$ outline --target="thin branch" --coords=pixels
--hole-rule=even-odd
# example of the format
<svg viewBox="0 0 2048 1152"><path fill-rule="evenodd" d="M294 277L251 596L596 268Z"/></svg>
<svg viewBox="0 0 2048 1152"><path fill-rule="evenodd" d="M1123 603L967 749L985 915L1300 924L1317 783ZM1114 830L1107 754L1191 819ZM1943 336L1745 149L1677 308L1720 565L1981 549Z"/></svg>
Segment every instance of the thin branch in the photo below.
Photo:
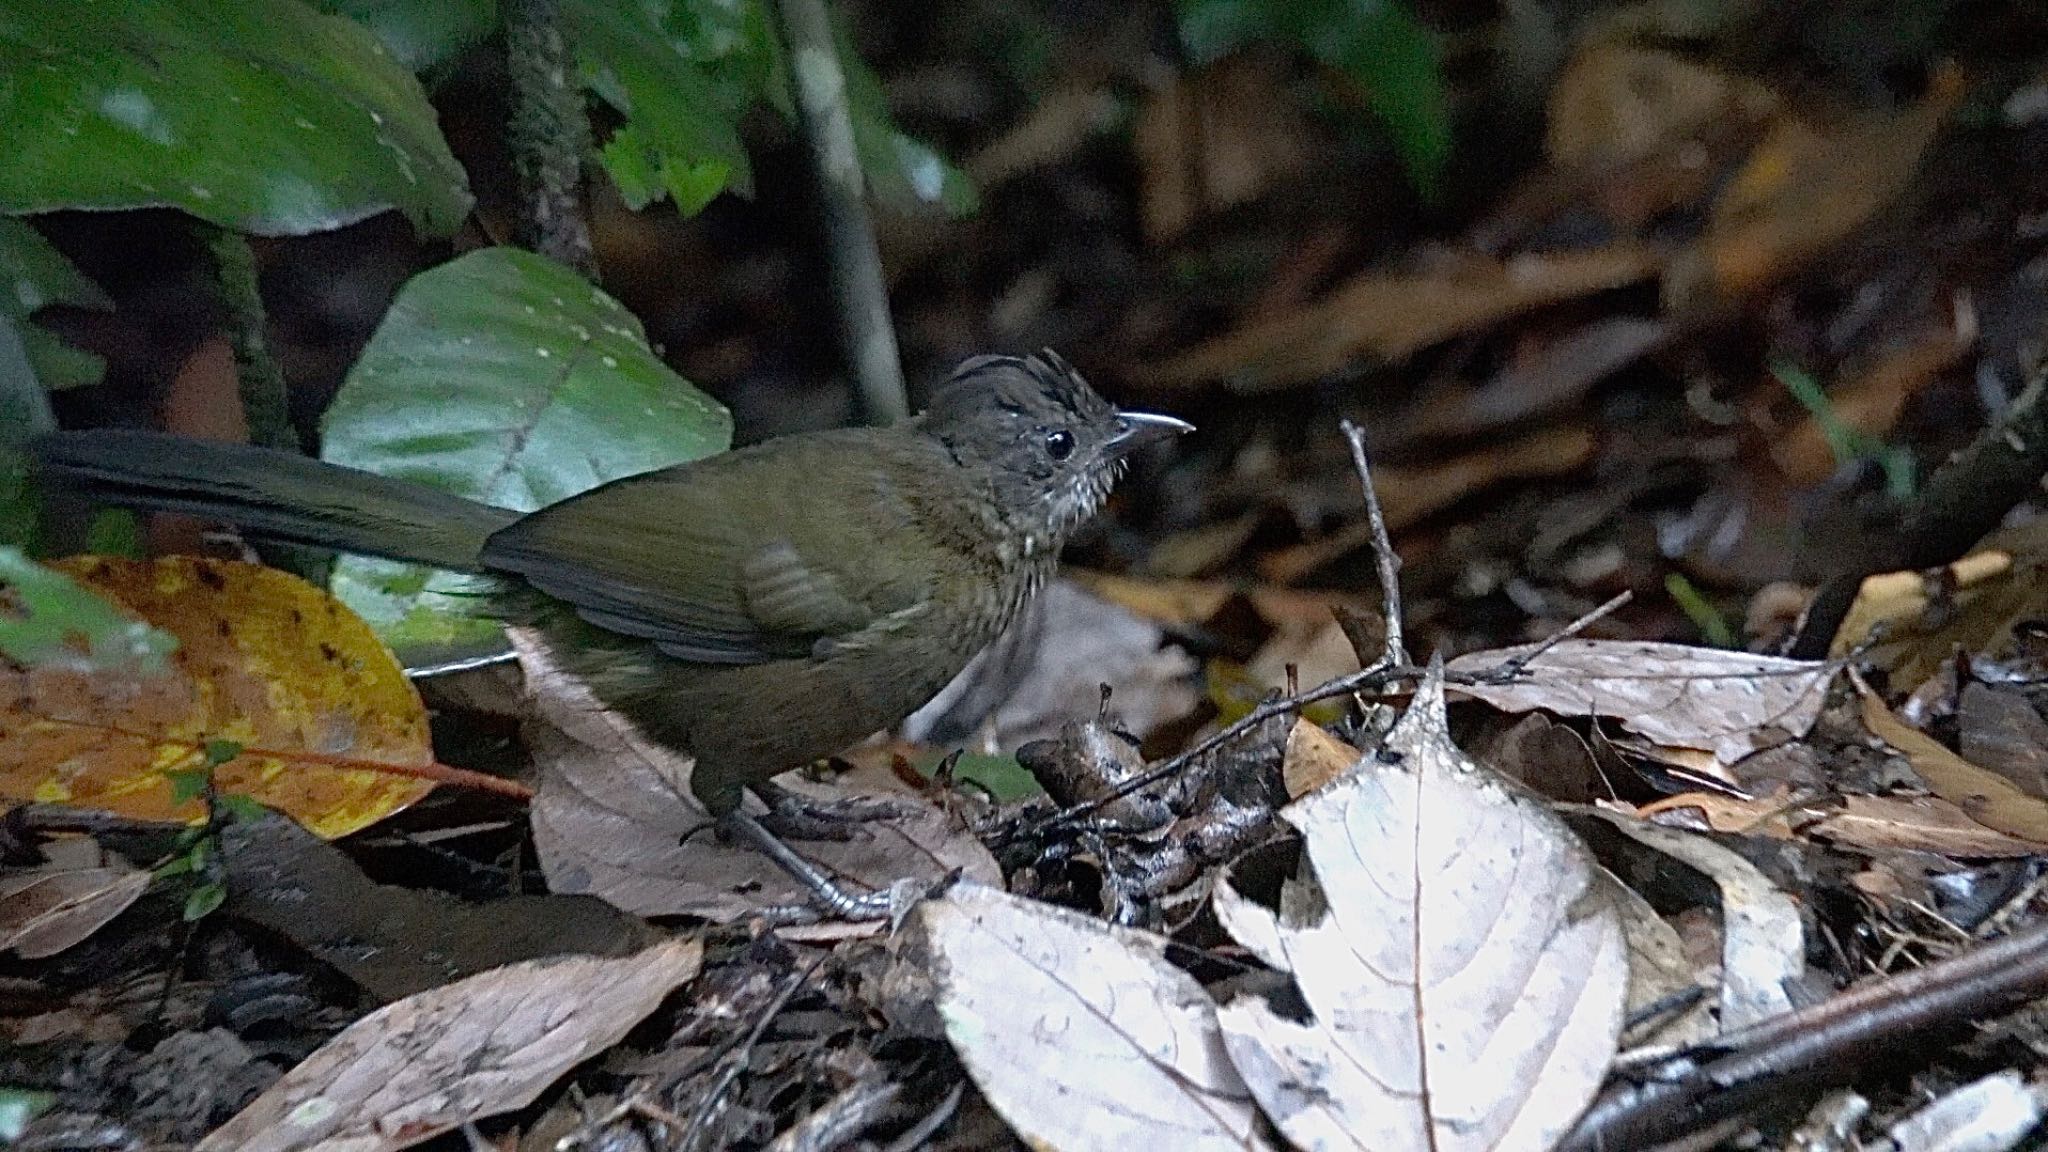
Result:
<svg viewBox="0 0 2048 1152"><path fill-rule="evenodd" d="M1529 665L1564 641L1577 635L1595 623L1630 603L1633 598L1633 590L1624 590L1599 606L1568 624L1564 628L1540 642L1528 651L1512 658L1485 674L1485 683L1505 683L1519 677Z"/></svg>
<svg viewBox="0 0 2048 1152"><path fill-rule="evenodd" d="M800 972L796 973L764 1009L749 1032L733 1052L729 1054L716 1080L700 1101L675 1147L687 1152L691 1152L741 1069L745 1066L752 1051L775 1019L825 962L831 953L822 953Z"/></svg>
<svg viewBox="0 0 2048 1152"><path fill-rule="evenodd" d="M574 49L563 32L557 0L509 0L505 8L509 70L513 91L510 143L519 179L522 208L519 235L522 244L596 282L597 268L583 197L583 163L593 144L583 93L575 77Z"/></svg>
<svg viewBox="0 0 2048 1152"><path fill-rule="evenodd" d="M1347 440L1354 465L1360 480L1367 512L1377 576L1383 596L1386 637L1381 663L1387 665L1406 665L1409 661L1403 637L1402 604L1398 576L1401 562L1393 547L1372 477L1365 447L1363 430L1351 421L1343 420L1340 426Z"/></svg>
<svg viewBox="0 0 2048 1152"><path fill-rule="evenodd" d="M776 3L795 86L800 125L813 160L834 297L844 355L855 372L867 420L875 425L905 419L908 407L884 270L865 196L865 181L858 154L845 78L830 17L823 0L780 0Z"/></svg>

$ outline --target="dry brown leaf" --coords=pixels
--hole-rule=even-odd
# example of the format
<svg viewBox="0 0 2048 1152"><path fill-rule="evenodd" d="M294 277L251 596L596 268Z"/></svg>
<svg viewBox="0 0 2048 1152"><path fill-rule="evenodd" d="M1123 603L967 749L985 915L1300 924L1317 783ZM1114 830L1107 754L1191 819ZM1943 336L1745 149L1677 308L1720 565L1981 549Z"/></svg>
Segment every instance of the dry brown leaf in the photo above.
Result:
<svg viewBox="0 0 2048 1152"><path fill-rule="evenodd" d="M1636 816L1651 820L1663 813L1695 812L1705 827L1718 832L1788 839L1807 834L1844 847L1868 852L1921 851L1963 858L2013 858L2038 854L2040 845L1992 830L1970 819L1960 808L1936 796L1876 796L1853 794L1789 804L1782 794L1744 799L1717 793L1691 792L1667 797L1635 809Z"/></svg>
<svg viewBox="0 0 2048 1152"><path fill-rule="evenodd" d="M1893 684L1908 688L1926 682L1958 650L1993 656L2007 649L2016 623L2041 614L2048 583L2041 578L2048 559L2041 550L2048 539L2023 529L1987 537L1981 549L1931 574L1911 570L1867 576L1831 644L1830 654L1837 659L1856 651L1860 659L1889 672Z"/></svg>
<svg viewBox="0 0 2048 1152"><path fill-rule="evenodd" d="M1694 969L1677 932L1644 898L1603 870L1599 875L1602 887L1617 908L1628 953L1628 984L1627 1017L1632 1020L1644 1013L1673 1004L1674 998L1695 988L1709 989L1713 981ZM1631 1029L1628 1039L1631 1044L1682 1045L1705 1042L1717 1033L1709 996L1701 997L1685 1010L1652 1015L1651 1019Z"/></svg>
<svg viewBox="0 0 2048 1152"><path fill-rule="evenodd" d="M1986 827L2042 845L2048 845L2048 801L2030 795L2001 776L1969 762L1933 738L1906 725L1859 678L1857 686L1861 699L1861 717L1871 733L1904 755L1915 772L1936 795L1956 805L1969 818Z"/></svg>
<svg viewBox="0 0 2048 1152"><path fill-rule="evenodd" d="M534 718L526 727L528 744L542 776L530 813L535 847L550 888L557 893L593 895L638 916L692 915L720 921L743 917L770 906L802 904L808 892L758 852L742 844L724 844L714 833L714 820L689 790L690 758L647 739L622 716L604 707L586 686L559 670L529 633L510 631L525 672ZM874 815L850 823L848 841L796 841L791 846L829 870L858 884L881 890L904 878L935 881L957 870L970 879L1000 884L1000 871L980 841L933 805L907 794L851 796L836 788L786 774L777 782L822 804L858 798Z"/></svg>
<svg viewBox="0 0 2048 1152"><path fill-rule="evenodd" d="M1530 661L1519 678L1504 684L1452 684L1448 690L1514 713L1538 708L1565 716L1604 716L1656 745L1712 752L1723 767L1787 736L1804 736L1817 717L1834 668L1825 664L1666 643L1571 639L1555 644ZM1480 676L1533 649L1535 645L1468 653L1450 662L1449 672Z"/></svg>
<svg viewBox="0 0 2048 1152"><path fill-rule="evenodd" d="M1225 380L1246 389L1281 388L1322 378L1362 360L1392 362L1455 336L1475 332L1537 307L1637 283L1654 275L1663 267L1663 256L1648 246L1619 245L1598 250L1524 255L1502 262L1474 254L1445 260L1445 267L1410 273L1371 272L1352 279L1320 301L1286 316L1256 321L1152 366L1133 369L1133 375L1158 386Z"/></svg>
<svg viewBox="0 0 2048 1152"><path fill-rule="evenodd" d="M1166 940L980 885L962 884L913 910L903 933L904 955L929 966L946 1034L985 1097L1031 1147L1066 1152L1111 1151L1154 1145L1183 1149L1269 1149L1259 1133L1252 1099L1222 1048L1214 1006L1198 982L1166 958Z"/></svg>
<svg viewBox="0 0 2048 1152"><path fill-rule="evenodd" d="M1297 720L1287 739L1283 763L1283 777L1289 799L1297 799L1333 781L1357 765L1362 755L1359 751L1328 733L1324 728L1307 720Z"/></svg>
<svg viewBox="0 0 2048 1152"><path fill-rule="evenodd" d="M1374 482L1388 530L1400 531L1490 486L1512 480L1568 475L1586 464L1597 447L1591 427L1571 425L1545 429L1470 453L1441 459L1428 465L1374 467ZM1322 538L1270 554L1259 561L1260 576L1279 584L1288 584L1372 542L1371 524L1362 520Z"/></svg>
<svg viewBox="0 0 2048 1152"><path fill-rule="evenodd" d="M1898 114L1869 115L1852 124L1822 129L1789 117L1779 119L1715 203L1707 230L1690 250L1674 259L1665 279L1664 297L1671 311L1693 311L1716 299L1741 299L1774 283L1851 234L1907 187L1922 157L1964 90L1960 73L1952 64L1938 67L1923 102Z"/></svg>
<svg viewBox="0 0 2048 1152"><path fill-rule="evenodd" d="M398 662L361 620L332 596L285 572L240 562L173 556L147 561L83 556L56 563L57 568L180 642L169 669L157 676L0 667L0 799L33 800L107 809L140 819L199 819L204 810L197 800L174 806L166 770L202 765L204 744L218 739L265 750L312 753L311 761L246 754L216 770L220 790L247 793L330 839L360 829L415 802L432 784L402 775L331 767L316 762L323 755L416 768L433 763L425 709Z"/></svg>
<svg viewBox="0 0 2048 1152"><path fill-rule="evenodd" d="M1553 163L1566 168L1609 169L1673 150L1694 135L1730 120L1759 120L1777 108L1777 97L1763 84L1722 73L1667 52L1621 44L1594 41L1577 54L1553 86L1548 107L1547 151Z"/></svg>
<svg viewBox="0 0 2048 1152"><path fill-rule="evenodd" d="M1627 992L1627 950L1616 911L1605 898L1590 855L1544 804L1494 778L1450 743L1439 671L1420 684L1413 705L1386 740L1387 755L1282 810L1302 833L1311 874L1285 887L1277 914L1222 884L1214 907L1231 934L1269 964L1291 973L1314 1018L1306 1024L1279 1014L1260 999L1239 999L1218 1011L1226 1047L1267 1114L1288 1138L1302 1147L1513 1151L1547 1149L1570 1125L1604 1078L1618 1036Z"/></svg>
<svg viewBox="0 0 2048 1152"><path fill-rule="evenodd" d="M1281 56L1238 53L1148 90L1131 133L1141 175L1140 212L1148 241L1162 244L1207 215L1257 199L1271 186L1298 178L1311 159L1311 125L1287 91Z"/></svg>
<svg viewBox="0 0 2048 1152"><path fill-rule="evenodd" d="M633 956L614 958L570 957L525 962L491 970L383 1007L349 1026L198 1145L197 1152L390 1152L422 1142L472 1120L523 1107L571 1068L616 1043L674 990L694 978L702 961L702 944L695 940L667 940Z"/></svg>
<svg viewBox="0 0 2048 1152"><path fill-rule="evenodd" d="M2016 689L2000 689L1978 681L1964 685L1957 710L1959 749L1964 758L2008 779L2031 796L2048 797L2048 723L2024 693Z"/></svg>
<svg viewBox="0 0 2048 1152"><path fill-rule="evenodd" d="M146 871L110 863L87 867L52 864L30 869L0 870L0 952L12 951L24 961L50 957L86 939L138 899L148 887L152 876Z"/></svg>

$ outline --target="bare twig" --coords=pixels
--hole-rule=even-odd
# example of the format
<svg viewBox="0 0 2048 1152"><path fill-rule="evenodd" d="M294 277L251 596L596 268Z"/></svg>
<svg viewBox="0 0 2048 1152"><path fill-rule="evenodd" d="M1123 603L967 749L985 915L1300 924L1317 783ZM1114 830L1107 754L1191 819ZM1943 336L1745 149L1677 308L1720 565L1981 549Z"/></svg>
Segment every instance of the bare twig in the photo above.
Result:
<svg viewBox="0 0 2048 1152"><path fill-rule="evenodd" d="M921 1120L903 1133L887 1147L884 1152L917 1152L953 1117L964 1094L965 1082L956 1082L937 1107Z"/></svg>
<svg viewBox="0 0 2048 1152"><path fill-rule="evenodd" d="M1870 1061L1912 1049L1909 1039L1935 1029L1960 1025L2009 1009L2048 992L2048 924L1914 971L1838 995L1812 1008L1771 1019L1712 1041L1709 1051L1733 1053L1657 1079L1616 1087L1597 1101L1558 1148L1570 1152L1647 1147L1726 1118L1741 1115L1793 1092L1846 1083Z"/></svg>
<svg viewBox="0 0 2048 1152"><path fill-rule="evenodd" d="M699 1103L675 1147L685 1152L693 1152L700 1137L756 1045L776 1018L800 990L805 987L830 954L823 953L795 975L763 1010L749 1033L727 1057L717 1078Z"/></svg>
<svg viewBox="0 0 2048 1152"><path fill-rule="evenodd" d="M855 374L869 423L895 422L909 415L898 349L890 313L886 280L868 206L843 73L831 21L823 0L778 0L777 5L796 91L799 120L813 160L834 297L844 353Z"/></svg>
<svg viewBox="0 0 2048 1152"><path fill-rule="evenodd" d="M1383 596L1385 624L1385 645L1380 663L1391 666L1406 665L1409 660L1404 644L1401 597L1398 579L1400 560L1392 545L1372 476L1365 448L1363 429L1346 419L1339 424L1347 440L1354 465L1360 480L1367 512L1377 576Z"/></svg>
<svg viewBox="0 0 2048 1152"><path fill-rule="evenodd" d="M510 137L523 206L518 235L524 245L595 282L597 269L583 198L583 162L591 147L591 132L583 95L575 76L574 50L563 32L557 0L510 0L505 9L509 73L514 87Z"/></svg>
<svg viewBox="0 0 2048 1152"><path fill-rule="evenodd" d="M1538 643L1528 651L1512 658L1487 673L1485 678L1488 683L1505 683L1519 677L1531 663L1564 641L1577 635L1595 623L1631 602L1633 598L1633 590L1625 590L1568 624L1561 630Z"/></svg>
<svg viewBox="0 0 2048 1152"><path fill-rule="evenodd" d="M903 1091L901 1084L884 1079L878 1075L860 1080L843 1090L781 1134L769 1146L769 1152L826 1152L850 1144L886 1118L895 1106Z"/></svg>

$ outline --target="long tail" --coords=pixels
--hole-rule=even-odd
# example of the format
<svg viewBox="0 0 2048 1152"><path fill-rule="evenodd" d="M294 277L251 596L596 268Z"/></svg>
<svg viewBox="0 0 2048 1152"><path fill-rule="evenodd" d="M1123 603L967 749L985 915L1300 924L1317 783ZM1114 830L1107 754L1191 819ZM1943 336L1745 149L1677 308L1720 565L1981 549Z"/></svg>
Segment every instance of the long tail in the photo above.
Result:
<svg viewBox="0 0 2048 1152"><path fill-rule="evenodd" d="M200 441L148 430L106 429L57 433L38 438L33 445L38 471L50 484L114 504L187 514L234 524L266 538L425 564L458 571L477 571L484 540L519 514L419 485L271 449Z"/></svg>

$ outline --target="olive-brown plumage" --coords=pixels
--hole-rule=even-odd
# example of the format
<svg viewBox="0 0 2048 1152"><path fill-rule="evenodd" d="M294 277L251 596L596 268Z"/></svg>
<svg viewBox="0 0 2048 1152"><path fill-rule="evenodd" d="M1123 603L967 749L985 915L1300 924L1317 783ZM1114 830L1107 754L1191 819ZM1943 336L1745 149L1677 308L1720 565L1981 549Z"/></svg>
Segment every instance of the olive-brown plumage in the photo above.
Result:
<svg viewBox="0 0 2048 1152"><path fill-rule="evenodd" d="M900 426L793 435L677 467L625 478L524 516L394 480L255 448L199 444L149 432L60 433L37 442L44 473L113 501L208 515L272 537L495 575L502 580L496 611L534 624L558 661L659 741L695 754L694 790L713 811L730 811L743 787L838 750L914 711L1003 630L1047 578L1068 535L1101 504L1131 447L1184 423L1115 409L1054 355L971 359L937 390L926 413Z"/></svg>

